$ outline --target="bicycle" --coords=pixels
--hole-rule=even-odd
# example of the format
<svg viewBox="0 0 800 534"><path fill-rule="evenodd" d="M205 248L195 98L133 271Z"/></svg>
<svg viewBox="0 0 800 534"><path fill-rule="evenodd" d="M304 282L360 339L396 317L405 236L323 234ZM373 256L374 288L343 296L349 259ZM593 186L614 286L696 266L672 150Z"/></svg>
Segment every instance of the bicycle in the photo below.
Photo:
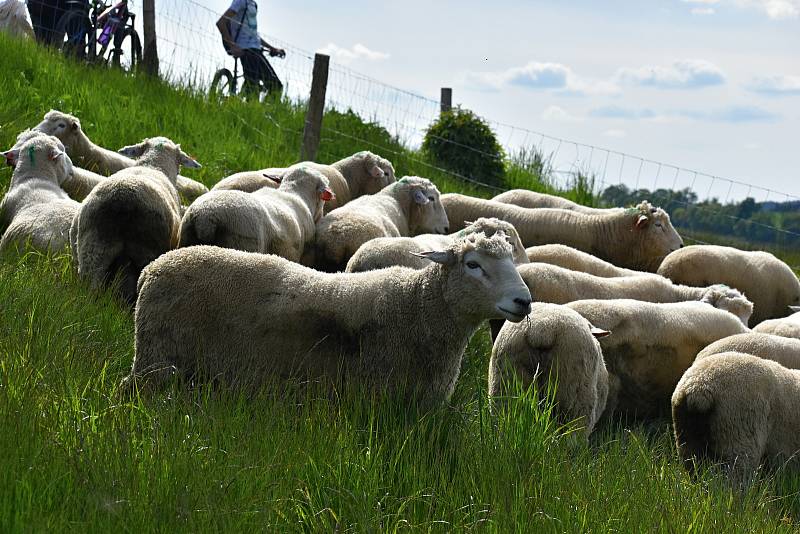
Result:
<svg viewBox="0 0 800 534"><path fill-rule="evenodd" d="M226 68L218 69L214 75L209 92L212 97L229 97L236 96L239 91L239 81L244 79L244 71L239 75L240 59L234 56L234 67L233 72ZM275 52L271 49L261 46L262 53L266 52L271 57L285 58L285 52L281 51ZM261 93L268 93L269 89L263 79L259 81L258 96L260 100Z"/></svg>
<svg viewBox="0 0 800 534"><path fill-rule="evenodd" d="M56 28L57 33L65 36L61 46L62 51L69 56L95 63L102 63L132 71L140 64L142 57L142 50L140 38L134 28L135 15L128 10L128 0L122 0L113 5L107 4L101 0L92 0L91 4L86 0L67 0L67 9L58 22ZM129 48L128 60L123 64L124 49Z"/></svg>

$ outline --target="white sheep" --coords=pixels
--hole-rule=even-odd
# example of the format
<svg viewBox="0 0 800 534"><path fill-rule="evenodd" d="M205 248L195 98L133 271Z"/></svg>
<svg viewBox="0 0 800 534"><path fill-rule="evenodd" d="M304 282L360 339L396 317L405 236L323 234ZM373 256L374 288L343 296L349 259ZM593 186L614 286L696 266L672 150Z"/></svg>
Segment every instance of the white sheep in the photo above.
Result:
<svg viewBox="0 0 800 534"><path fill-rule="evenodd" d="M754 302L754 311L750 324L754 326L765 320L785 317L791 312L789 305L800 305L800 283L790 267L768 252L757 251L753 252L740 250L735 248L710 245L694 245L672 253L664 259L658 273L677 283L696 286L703 286L721 283L737 288Z"/></svg>
<svg viewBox="0 0 800 534"><path fill-rule="evenodd" d="M437 404L450 397L458 377L463 354L469 339L482 321L497 316L520 322L530 311L530 294L513 266L510 246L503 237L474 234L457 241L444 250L425 254L434 263L423 271L397 267L362 273L322 273L273 255L254 254L207 246L189 247L170 252L153 262L141 275L135 317L135 358L127 384L158 386L175 373L189 380L215 379L233 387L259 387L273 379L323 379L362 387L364 392L412 397L426 404Z"/></svg>
<svg viewBox="0 0 800 534"><path fill-rule="evenodd" d="M500 332L493 346L488 374L488 393L498 403L497 397L508 397L517 383L524 388L528 388L535 382L539 393L543 395L548 389L548 380L556 382L555 395L555 411L562 424L578 420L588 438L605 408L608 392L608 375L599 342L595 338L605 337L609 332L595 328L577 312L563 306L535 302L526 320L516 323L507 322Z"/></svg>
<svg viewBox="0 0 800 534"><path fill-rule="evenodd" d="M390 161L368 151L363 151L328 165L311 162L303 162L302 164L311 167L325 175L336 197L325 205L325 213L335 209L360 196L377 193L390 184L396 181L394 169ZM264 187L276 188L276 184L289 168L268 168L257 171L248 171L235 174L223 179L214 186L213 190L239 190L247 192L253 192Z"/></svg>
<svg viewBox="0 0 800 534"><path fill-rule="evenodd" d="M399 181L386 187L374 195L364 195L327 214L317 223L313 262L318 267L327 270L343 270L350 258L366 241L381 237L413 236L423 233L435 233L446 234L448 230L448 220L440 200L440 193L434 184L426 179L418 177L404 177Z"/></svg>
<svg viewBox="0 0 800 534"><path fill-rule="evenodd" d="M668 414L671 395L680 378L693 361L700 350L718 339L746 332L746 328L734 315L701 302L653 303L624 299L614 300L584 300L566 304L598 328L613 332L610 336L601 339L600 343L609 376L609 397L607 403L607 413L618 412L640 418L649 418Z"/></svg>
<svg viewBox="0 0 800 534"><path fill-rule="evenodd" d="M502 193L492 198L493 201L517 206L530 209L551 208L565 209L590 213L597 210L595 208L584 206L559 196L535 192L529 190L519 189L514 189Z"/></svg>
<svg viewBox="0 0 800 534"><path fill-rule="evenodd" d="M621 268L585 252L565 245L555 244L527 247L526 252L529 262L553 264L568 269L606 278L647 275L650 273Z"/></svg>
<svg viewBox="0 0 800 534"><path fill-rule="evenodd" d="M441 198L453 230L462 229L465 221L472 221L479 217L495 217L513 224L526 247L555 243L567 245L589 253L621 267L654 272L667 254L683 246L682 240L671 224L668 213L644 200L635 208L618 208L599 210L588 213L559 209L529 209L503 203L456 194L444 194Z"/></svg>
<svg viewBox="0 0 800 534"><path fill-rule="evenodd" d="M695 361L717 354L728 352L735 352L748 354L775 361L788 368L800 369L800 339L784 337L765 333L750 332L721 339L709 345L699 352Z"/></svg>
<svg viewBox="0 0 800 534"><path fill-rule="evenodd" d="M606 278L543 263L529 263L517 267L536 301L558 304L564 304L578 300L595 299L630 299L648 302L667 303L690 301L700 301L729 312L735 316L746 326L753 310L753 304L738 291L721 284L702 288L673 284L670 280L655 274L628 277Z"/></svg>
<svg viewBox="0 0 800 534"><path fill-rule="evenodd" d="M35 35L28 13L25 2L18 0L4 0L0 2L0 31L12 36L22 38L28 38L35 41Z"/></svg>
<svg viewBox="0 0 800 534"><path fill-rule="evenodd" d="M79 276L89 280L91 287L100 288L120 275L120 291L123 298L132 304L135 300L137 279L142 269L160 255L177 246L181 213L175 182L180 165L198 168L200 164L188 156L175 144L167 138L158 137L145 140L139 144L121 149L124 154L136 158L137 165L119 171L94 188L81 206L70 228L70 238Z"/></svg>
<svg viewBox="0 0 800 534"><path fill-rule="evenodd" d="M483 233L489 237L500 231L504 233L513 250L512 255L515 264L527 263L526 254L518 235L512 225L494 218L480 218L457 233L448 235L436 234L423 234L412 237L390 237L373 239L362 245L350 259L345 270L349 272L359 272L378 269L393 266L403 266L416 269L425 268L430 262L419 254L423 252L441 249L448 246L455 239L473 233Z"/></svg>
<svg viewBox="0 0 800 534"><path fill-rule="evenodd" d="M57 110L50 110L44 117L43 121L36 125L33 129L58 137L64 144L69 155L82 168L108 175L137 164L134 159L117 152L100 147L91 141L82 130L79 118ZM176 182L176 189L189 203L208 191L206 186L196 181L186 177L178 176Z"/></svg>
<svg viewBox="0 0 800 534"><path fill-rule="evenodd" d="M722 465L735 488L742 489L748 484L760 464L765 462L773 466L788 465L796 467L800 441L800 371L786 368L777 362L742 353L726 352L698 360L683 376L672 394L672 413L677 447L687 469L694 473L697 461L707 459Z"/></svg>
<svg viewBox="0 0 800 534"><path fill-rule="evenodd" d="M34 249L43 252L63 250L68 243L70 224L79 207L78 203L70 199L60 186L71 174L72 164L62 144L56 137L40 136L31 139L3 153L7 160L15 164L9 189L0 203L0 228L5 228L0 245L0 252L5 253L14 249L21 249L28 245Z"/></svg>
<svg viewBox="0 0 800 534"><path fill-rule="evenodd" d="M299 261L307 244L313 242L316 222L322 217L324 203L334 198L327 179L323 174L305 165L300 165L290 169L284 176L278 189L262 189L254 193L247 193L233 190L212 191L200 198L188 208L181 223L180 247L205 244L220 246L244 251L276 254L292 261Z"/></svg>
<svg viewBox="0 0 800 534"><path fill-rule="evenodd" d="M753 328L754 332L766 333L784 337L800 339L800 307L796 306L789 306L794 313L786 318L765 320Z"/></svg>

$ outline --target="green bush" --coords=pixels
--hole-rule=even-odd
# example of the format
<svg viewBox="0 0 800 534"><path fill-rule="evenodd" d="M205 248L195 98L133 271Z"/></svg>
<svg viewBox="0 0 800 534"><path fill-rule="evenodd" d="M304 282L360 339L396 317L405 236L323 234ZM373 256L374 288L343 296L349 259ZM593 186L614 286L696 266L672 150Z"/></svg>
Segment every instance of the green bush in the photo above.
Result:
<svg viewBox="0 0 800 534"><path fill-rule="evenodd" d="M422 148L429 159L435 164L459 175L490 185L503 186L505 173L504 162L505 154L494 133L486 122L469 110L455 108L450 111L442 113L426 132Z"/></svg>

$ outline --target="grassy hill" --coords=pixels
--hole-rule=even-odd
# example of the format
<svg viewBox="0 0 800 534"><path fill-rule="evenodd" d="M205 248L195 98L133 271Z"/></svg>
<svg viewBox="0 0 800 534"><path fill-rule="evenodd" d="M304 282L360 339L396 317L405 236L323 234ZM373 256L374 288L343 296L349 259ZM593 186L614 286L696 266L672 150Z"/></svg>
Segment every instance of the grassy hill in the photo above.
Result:
<svg viewBox="0 0 800 534"><path fill-rule="evenodd" d="M371 401L350 390L335 399L306 390L276 388L251 399L220 390L171 391L151 398L119 401L116 386L130 367L133 354L133 318L110 295L92 293L76 277L68 257L31 256L0 262L0 531L297 531L392 531L412 528L441 531L471 527L495 531L668 531L709 532L796 531L798 480L785 474L768 475L745 495L733 495L713 471L692 480L686 475L676 457L668 423L604 429L585 447L551 420L546 403L520 402L513 412L493 420L486 406L486 371L491 347L486 330L479 331L467 349L460 380L450 404L429 414L389 401ZM58 108L78 115L88 136L103 146L118 147L155 134L171 136L205 165L194 176L209 185L231 171L292 163L297 156L304 109L284 103L266 107L233 100L218 104L188 90L175 89L158 82L72 64L51 53L0 36L0 145L8 147L19 131L38 122L47 109ZM433 178L442 190L478 193L427 166L419 155L398 145L383 129L345 113L328 113L324 122L352 136L324 136L320 160L329 161L368 148L393 159L399 175L418 174ZM7 187L11 172L0 170L0 191Z"/></svg>

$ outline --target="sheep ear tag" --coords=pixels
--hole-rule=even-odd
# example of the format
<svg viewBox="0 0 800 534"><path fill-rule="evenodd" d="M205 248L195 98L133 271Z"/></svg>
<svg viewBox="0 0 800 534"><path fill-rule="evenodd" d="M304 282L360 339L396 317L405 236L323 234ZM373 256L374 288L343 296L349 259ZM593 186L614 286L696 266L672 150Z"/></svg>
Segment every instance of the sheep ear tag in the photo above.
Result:
<svg viewBox="0 0 800 534"><path fill-rule="evenodd" d="M321 200L326 201L330 201L336 198L334 193L333 192L330 188L326 187L320 194L320 196Z"/></svg>
<svg viewBox="0 0 800 534"><path fill-rule="evenodd" d="M646 227L649 222L649 218L648 217L644 215L640 215L637 220L635 224L636 229L641 229L645 227Z"/></svg>
<svg viewBox="0 0 800 534"><path fill-rule="evenodd" d="M593 326L591 326L591 333L596 339L600 339L601 338L606 337L611 334L611 331L604 330Z"/></svg>
<svg viewBox="0 0 800 534"><path fill-rule="evenodd" d="M418 204L423 205L424 205L430 202L430 201L425 194L424 191L418 189L414 191L413 196L414 201Z"/></svg>

